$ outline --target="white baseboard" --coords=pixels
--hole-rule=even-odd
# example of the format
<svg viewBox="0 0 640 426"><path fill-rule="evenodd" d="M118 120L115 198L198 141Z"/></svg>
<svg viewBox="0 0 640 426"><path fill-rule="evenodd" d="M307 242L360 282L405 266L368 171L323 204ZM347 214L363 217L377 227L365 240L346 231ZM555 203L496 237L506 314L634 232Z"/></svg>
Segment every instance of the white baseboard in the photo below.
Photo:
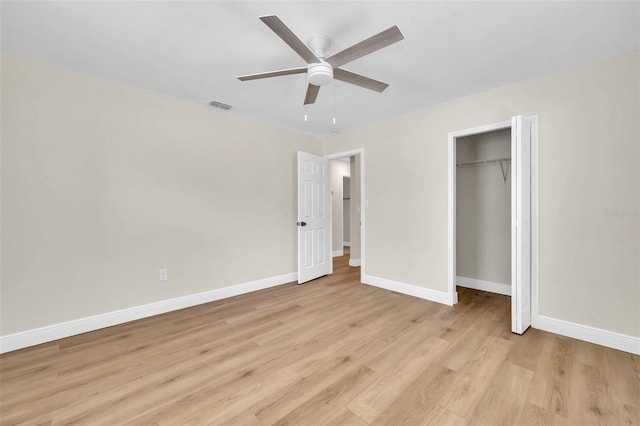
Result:
<svg viewBox="0 0 640 426"><path fill-rule="evenodd" d="M464 287L484 291L496 293L504 295L511 296L511 285L476 279L456 276L456 285Z"/></svg>
<svg viewBox="0 0 640 426"><path fill-rule="evenodd" d="M0 337L0 353L7 352L127 322L234 296L285 284L297 280L297 272L278 276L157 302L39 328ZM640 338L544 316L539 315L532 318L534 328L612 348L635 354L640 355ZM369 285L444 304L449 304L447 292L438 291L365 274L363 283Z"/></svg>
<svg viewBox="0 0 640 426"><path fill-rule="evenodd" d="M0 354L47 342L143 318L193 306L288 283L297 280L297 272L282 275L208 291L161 301L102 314L7 335L0 337Z"/></svg>
<svg viewBox="0 0 640 426"><path fill-rule="evenodd" d="M343 247L349 247L351 246L350 242L344 241L342 243Z"/></svg>
<svg viewBox="0 0 640 426"><path fill-rule="evenodd" d="M361 259L350 259L349 262L349 266L355 267L360 266L361 266Z"/></svg>
<svg viewBox="0 0 640 426"><path fill-rule="evenodd" d="M532 318L532 327L538 329L604 346L638 355L640 355L640 338L606 330L540 315Z"/></svg>
<svg viewBox="0 0 640 426"><path fill-rule="evenodd" d="M363 276L363 283L369 285L408 295L435 302L450 305L449 300L448 292L439 291L387 279L368 275Z"/></svg>
<svg viewBox="0 0 640 426"><path fill-rule="evenodd" d="M332 256L335 257L343 256L344 254L343 248L332 252Z"/></svg>

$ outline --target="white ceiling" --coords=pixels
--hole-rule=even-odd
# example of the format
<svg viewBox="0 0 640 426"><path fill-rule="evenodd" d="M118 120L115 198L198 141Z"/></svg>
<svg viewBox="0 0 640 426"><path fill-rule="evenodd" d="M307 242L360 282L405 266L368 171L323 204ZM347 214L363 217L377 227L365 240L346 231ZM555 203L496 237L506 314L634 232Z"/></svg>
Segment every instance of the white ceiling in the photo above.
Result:
<svg viewBox="0 0 640 426"><path fill-rule="evenodd" d="M116 1L80 1L12 2L2 1L1 6L1 49L202 104L215 100L234 106L232 112L311 134L329 135L334 127L343 131L396 115L541 75L582 63L587 63L640 48L640 2L498 2L298 1L273 2L263 1L179 1L157 2ZM302 104L306 87L305 76L301 74L240 83L235 76L306 65L303 60L257 18L276 13L304 42L316 34L327 34L334 42L329 55L397 24L405 36L405 40L348 64L343 68L389 83L390 87L381 94L337 81L335 85L336 127L332 124L334 97L332 85L322 87L316 104L306 108L310 121L304 122L305 108Z"/></svg>

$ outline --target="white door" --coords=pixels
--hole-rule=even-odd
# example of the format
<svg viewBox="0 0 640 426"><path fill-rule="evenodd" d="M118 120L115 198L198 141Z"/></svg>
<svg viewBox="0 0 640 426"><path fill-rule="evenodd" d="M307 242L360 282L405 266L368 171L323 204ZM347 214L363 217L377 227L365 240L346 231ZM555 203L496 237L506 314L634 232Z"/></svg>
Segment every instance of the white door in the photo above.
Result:
<svg viewBox="0 0 640 426"><path fill-rule="evenodd" d="M329 163L327 159L299 151L298 158L298 284L332 273L331 242L331 227L329 210L330 196L330 176Z"/></svg>
<svg viewBox="0 0 640 426"><path fill-rule="evenodd" d="M511 153L512 157L512 242L511 246L512 252L512 332L522 334L531 324L531 121L521 116L512 117Z"/></svg>

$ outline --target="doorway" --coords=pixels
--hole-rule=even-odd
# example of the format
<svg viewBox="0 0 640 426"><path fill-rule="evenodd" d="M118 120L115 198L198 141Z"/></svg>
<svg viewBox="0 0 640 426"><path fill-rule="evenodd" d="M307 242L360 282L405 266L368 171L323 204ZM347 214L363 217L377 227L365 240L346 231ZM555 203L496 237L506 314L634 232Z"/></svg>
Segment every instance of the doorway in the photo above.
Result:
<svg viewBox="0 0 640 426"><path fill-rule="evenodd" d="M451 305L457 303L456 285L469 286L484 286L482 290L502 293L507 291L506 283L478 279L474 282L458 282L457 217L457 170L465 165L471 167L480 167L483 160L496 160L495 165L500 164L499 175L504 180L511 178L510 188L503 188L509 192L510 202L510 254L511 284L509 290L511 294L512 331L521 334L530 326L537 316L538 308L538 187L538 137L537 116L529 117L516 116L509 121L449 133L448 144L448 194L449 198L448 213L448 298ZM490 134L511 132L510 166L507 165L504 149L500 158L474 158L457 160L458 141L464 142L466 137L485 138ZM502 265L490 273L500 277L499 281L506 281L504 259ZM466 264L462 265L462 270L478 272L469 264L468 259L460 259ZM476 219L477 222L490 222L492 218ZM504 232L499 236L504 246L506 236ZM494 210L493 214L499 214Z"/></svg>
<svg viewBox="0 0 640 426"><path fill-rule="evenodd" d="M345 234L349 229L351 199L350 201L351 185L350 173L352 167L350 157L341 158L330 160L331 178L331 209L332 227L331 231L332 239L332 257L344 256L344 241L350 241L350 236L345 239Z"/></svg>
<svg viewBox="0 0 640 426"><path fill-rule="evenodd" d="M352 150L325 156L332 163L332 195L331 199L332 223L332 248L334 256L343 255L345 251L349 253L348 266L353 267L360 267L360 281L364 275L365 259L364 241L365 237L365 219L364 210L366 206L366 201L364 197L364 148ZM338 166L341 170L334 170L334 164Z"/></svg>

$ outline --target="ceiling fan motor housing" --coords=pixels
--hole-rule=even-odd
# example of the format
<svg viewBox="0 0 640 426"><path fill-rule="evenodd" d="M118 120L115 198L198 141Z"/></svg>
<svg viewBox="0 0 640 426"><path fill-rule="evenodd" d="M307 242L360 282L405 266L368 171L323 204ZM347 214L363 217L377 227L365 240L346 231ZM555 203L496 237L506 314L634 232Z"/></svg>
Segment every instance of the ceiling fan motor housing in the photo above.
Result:
<svg viewBox="0 0 640 426"><path fill-rule="evenodd" d="M333 69L331 65L323 61L324 62L318 63L313 63L308 65L308 69L307 73L308 79L308 83L316 86L320 86L325 85L329 83L333 80Z"/></svg>

